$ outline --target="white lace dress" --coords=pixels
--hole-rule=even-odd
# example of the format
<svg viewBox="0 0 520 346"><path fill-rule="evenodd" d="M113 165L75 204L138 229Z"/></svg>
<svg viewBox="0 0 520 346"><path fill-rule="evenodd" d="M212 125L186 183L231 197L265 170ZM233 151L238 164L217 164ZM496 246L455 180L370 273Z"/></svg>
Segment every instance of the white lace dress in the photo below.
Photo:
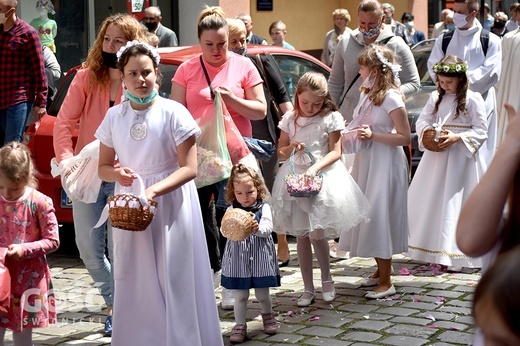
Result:
<svg viewBox="0 0 520 346"><path fill-rule="evenodd" d="M304 236L319 230L324 230L324 237L329 239L336 238L343 231L354 227L367 218L370 206L366 198L353 179L343 163L339 160L323 170L323 182L321 190L318 195L309 198L303 197L291 197L287 191L284 178L289 172L290 160L286 160L279 170L274 183L271 201L274 228L277 233ZM324 116L304 117L298 117L296 126L294 112L285 114L278 127L288 134L292 141L297 141L305 144L317 161L324 157L329 151L328 137L330 132L339 131L344 128L344 120L340 112L332 112ZM303 152L297 152L295 156L294 169L296 173L304 173L311 164Z"/></svg>

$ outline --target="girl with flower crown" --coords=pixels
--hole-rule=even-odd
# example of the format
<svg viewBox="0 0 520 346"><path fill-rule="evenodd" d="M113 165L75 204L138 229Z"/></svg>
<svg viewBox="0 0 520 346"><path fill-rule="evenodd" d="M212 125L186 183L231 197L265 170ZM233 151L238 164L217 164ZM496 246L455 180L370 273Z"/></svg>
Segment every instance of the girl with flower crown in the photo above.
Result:
<svg viewBox="0 0 520 346"><path fill-rule="evenodd" d="M177 102L160 97L155 88L159 73L158 66L160 58L156 50L147 44L132 40L119 50L117 66L125 87L124 95L126 100L109 109L95 136L100 140L99 177L108 182L116 182L116 191L138 183L137 178L144 184L146 198L155 200L158 204L154 218L149 227L140 233L113 228L115 294L112 345L222 345L222 339L200 209L194 179L197 173L197 163L195 139L201 132L188 110ZM114 164L117 155L118 165Z"/></svg>
<svg viewBox="0 0 520 346"><path fill-rule="evenodd" d="M399 90L399 79L398 74L401 68L395 61L395 55L390 49L377 45L371 45L359 55L357 61L360 66L359 74L363 80L360 100L354 111L354 119L343 133L343 149L351 151L351 144L356 143L359 149L355 155L352 171L352 175L366 196L372 207L369 217L370 223L362 223L352 230L342 232L338 249L350 252L351 257L374 257L377 265L376 272L361 281L361 286L376 286L373 290L366 293L365 297L371 299L381 298L395 294L395 289L391 282L392 255L401 253L407 250L408 225L407 212L408 164L402 147L410 144L411 133L402 94ZM353 132L357 134L353 141L348 141Z"/></svg>
<svg viewBox="0 0 520 346"><path fill-rule="evenodd" d="M455 271L462 267L481 267L480 259L466 257L457 246L455 235L457 223L462 206L482 176L486 168L485 161L479 150L487 138L487 121L484 101L480 93L470 91L467 74L468 64L456 56L448 55L432 66L438 81L437 90L431 93L429 100L416 122L416 130L419 135L419 147L424 153L409 188L409 215L410 235L408 256L415 260L452 267ZM425 150L424 133L430 129L435 131L440 152Z"/></svg>

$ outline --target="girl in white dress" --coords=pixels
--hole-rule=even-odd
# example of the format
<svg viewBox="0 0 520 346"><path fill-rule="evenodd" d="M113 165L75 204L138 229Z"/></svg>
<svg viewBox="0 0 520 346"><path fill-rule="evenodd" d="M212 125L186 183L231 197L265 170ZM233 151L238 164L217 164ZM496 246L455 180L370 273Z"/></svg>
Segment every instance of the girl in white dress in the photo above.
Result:
<svg viewBox="0 0 520 346"><path fill-rule="evenodd" d="M134 232L113 228L115 292L112 346L143 345L223 345L200 209L195 185L193 179L197 172L195 137L201 132L187 109L178 103L158 96L155 87L158 71L159 55L151 46L132 40L118 52L118 67L126 87L125 95L129 100L109 109L95 136L101 141L100 148L99 175L103 180L116 182L116 192L123 187L131 186L138 174L144 181L146 197L158 201L157 212L151 224L144 232ZM119 161L119 165L113 165L116 154Z"/></svg>
<svg viewBox="0 0 520 346"><path fill-rule="evenodd" d="M416 127L419 138L419 149L425 151L409 189L409 205L408 209L410 230L409 251L406 255L415 260L447 266L462 267L481 267L480 259L473 259L463 254L456 244L456 228L462 206L483 175L486 165L479 150L487 138L487 121L484 101L480 94L469 90L469 82L466 73L468 64L453 55L448 55L433 66L438 80L437 90L431 93L429 101L418 118ZM423 134L426 129L447 130L447 135L440 134L438 144L443 151L437 152L426 150L423 143Z"/></svg>
<svg viewBox="0 0 520 346"><path fill-rule="evenodd" d="M327 81L322 74L309 72L303 75L298 83L295 98L295 110L285 114L279 125L281 132L278 147L278 158L284 162L275 179L272 195L273 225L277 233L293 235L297 237L297 253L304 283L304 292L298 300L298 306L309 306L315 298L312 268L312 245L321 270L322 291L323 299L328 302L335 300L335 290L331 276L328 239L336 238L342 230L354 227L367 217L370 206L367 200L340 160L341 153L340 132L344 127L344 121L328 91ZM312 176L320 172L324 178L320 193L312 197L293 197L289 195L284 178L289 173L291 152L295 151L294 160L294 172ZM311 164L304 149L310 151L316 162Z"/></svg>
<svg viewBox="0 0 520 346"><path fill-rule="evenodd" d="M407 250L408 230L407 205L408 165L402 146L410 145L411 134L402 94L399 90L398 72L402 69L396 64L394 53L387 48L377 45L370 45L358 56L359 72L363 81L360 100L353 114L353 123L357 122L357 137L353 137L366 149L355 154L352 175L371 204L370 223L363 223L349 232L343 232L340 238L339 250L350 251L350 257L374 257L377 264L377 270L369 277L363 279L361 286L377 286L374 290L366 293L365 297L371 299L381 298L395 294L395 289L391 282L392 255L401 253ZM348 144L347 139L349 134L344 131L343 148L346 149Z"/></svg>

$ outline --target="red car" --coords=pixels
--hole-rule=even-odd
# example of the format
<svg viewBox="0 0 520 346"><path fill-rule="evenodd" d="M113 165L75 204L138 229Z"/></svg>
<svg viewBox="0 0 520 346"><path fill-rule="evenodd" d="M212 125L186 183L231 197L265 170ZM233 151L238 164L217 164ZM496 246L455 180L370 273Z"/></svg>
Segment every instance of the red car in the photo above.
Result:
<svg viewBox="0 0 520 346"><path fill-rule="evenodd" d="M57 114L78 67L75 67L69 71L60 84L53 102L48 109L48 114L43 117L39 126L34 133L28 132L30 139L29 146L32 152L38 173L37 177L39 181L39 190L53 199L57 218L60 224L73 223L72 205L61 185L60 177L53 178L51 174L50 160L55 156L53 148L53 129ZM310 55L299 51L270 46L248 46L248 55L272 55L279 67L283 77L287 81L294 81L294 86L304 73L311 71L323 73L328 79L331 69ZM202 53L199 46L191 46L189 47L176 47L159 49L161 60L159 68L162 75L162 80L159 93L164 97L170 97L171 80L179 65L183 62ZM294 94L290 84L288 90L293 100ZM74 134L74 144L78 133L78 128Z"/></svg>

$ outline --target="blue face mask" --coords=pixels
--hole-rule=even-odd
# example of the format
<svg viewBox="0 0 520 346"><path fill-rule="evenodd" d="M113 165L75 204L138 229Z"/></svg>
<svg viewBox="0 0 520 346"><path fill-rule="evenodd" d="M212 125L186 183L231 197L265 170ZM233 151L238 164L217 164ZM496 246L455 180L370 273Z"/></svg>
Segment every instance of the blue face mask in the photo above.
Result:
<svg viewBox="0 0 520 346"><path fill-rule="evenodd" d="M448 24L447 26L446 24L446 28L449 30L454 30L456 26L454 25L456 24Z"/></svg>
<svg viewBox="0 0 520 346"><path fill-rule="evenodd" d="M139 98L133 95L127 90L124 91L124 96L130 100L138 104L143 105L149 104L158 94L157 90L153 88L153 90L149 95L144 98Z"/></svg>

